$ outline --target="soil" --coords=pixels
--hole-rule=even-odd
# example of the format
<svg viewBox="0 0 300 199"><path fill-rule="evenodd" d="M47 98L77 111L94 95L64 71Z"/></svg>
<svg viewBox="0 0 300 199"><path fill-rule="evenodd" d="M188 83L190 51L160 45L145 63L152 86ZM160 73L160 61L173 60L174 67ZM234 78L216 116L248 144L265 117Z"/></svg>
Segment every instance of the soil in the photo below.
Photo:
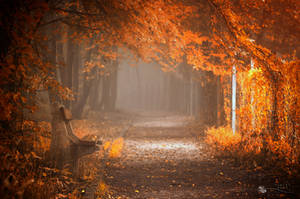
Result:
<svg viewBox="0 0 300 199"><path fill-rule="evenodd" d="M239 198L297 198L300 188L295 179L290 179L284 175L279 176L273 173L271 169L266 171L258 168L250 169L243 168L235 164L231 159L219 158L215 158L209 147L200 136L185 125L190 121L190 118L181 116L159 115L155 114L149 115L142 114L131 118L128 130L122 134L124 140L124 144L120 158L110 158L107 156L101 163L103 170L102 180L105 184L108 190L101 198L114 198L165 199L222 198L226 199Z"/></svg>

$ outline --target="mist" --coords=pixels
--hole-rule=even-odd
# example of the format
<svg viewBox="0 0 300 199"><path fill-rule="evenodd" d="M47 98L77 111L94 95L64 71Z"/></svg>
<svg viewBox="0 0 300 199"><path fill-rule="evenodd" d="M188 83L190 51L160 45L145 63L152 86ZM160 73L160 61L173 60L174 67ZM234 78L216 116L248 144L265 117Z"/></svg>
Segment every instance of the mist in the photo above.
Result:
<svg viewBox="0 0 300 199"><path fill-rule="evenodd" d="M300 171L299 93L300 87L299 69L300 61L299 0L280 1L202 0L125 0L2 0L0 8L0 115L0 198L46 199L51 198L111 199L220 198L300 198Z"/></svg>

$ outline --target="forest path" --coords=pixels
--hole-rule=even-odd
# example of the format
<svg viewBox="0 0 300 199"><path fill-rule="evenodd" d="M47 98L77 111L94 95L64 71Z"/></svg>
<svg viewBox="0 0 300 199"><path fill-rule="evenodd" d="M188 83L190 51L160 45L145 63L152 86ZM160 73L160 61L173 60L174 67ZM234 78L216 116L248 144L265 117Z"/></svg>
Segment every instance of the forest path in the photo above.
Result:
<svg viewBox="0 0 300 199"><path fill-rule="evenodd" d="M279 198L279 193L269 193L262 195L257 193L257 189L259 185L268 186L274 185L274 178L268 175L261 170L246 170L234 165L232 161L217 159L212 156L208 147L202 139L197 138L186 124L190 119L186 117L165 115L166 116L157 116L153 115L143 115L132 120L131 121L132 126L122 135L124 140L121 155L117 158L111 158L107 156L105 160L101 163L103 166L103 173L102 178L105 189L105 194L98 198L112 198L121 199L125 198L154 199L170 199L231 198Z"/></svg>

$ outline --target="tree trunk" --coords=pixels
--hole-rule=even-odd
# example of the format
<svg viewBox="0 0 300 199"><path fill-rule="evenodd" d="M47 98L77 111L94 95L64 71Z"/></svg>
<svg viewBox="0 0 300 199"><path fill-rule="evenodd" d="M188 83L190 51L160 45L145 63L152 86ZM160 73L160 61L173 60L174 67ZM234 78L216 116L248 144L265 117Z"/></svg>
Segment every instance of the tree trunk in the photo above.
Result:
<svg viewBox="0 0 300 199"><path fill-rule="evenodd" d="M56 45L56 50L58 66L59 74L60 76L56 78L59 79L61 84L64 86L66 85L66 80L65 78L66 72L65 57L64 59L63 44L64 46L62 39L63 41L63 37L60 35L58 35L57 39L58 41Z"/></svg>
<svg viewBox="0 0 300 199"><path fill-rule="evenodd" d="M73 70L74 48L73 41L70 39L72 32L71 28L69 28L68 37L69 38L67 44L67 54L66 73L64 74L65 86L72 90L73 88ZM69 108L70 108L71 104L69 100L68 99L65 103L66 107Z"/></svg>
<svg viewBox="0 0 300 199"><path fill-rule="evenodd" d="M90 91L93 81L91 80L85 80L84 82L82 94L77 102L77 103L73 109L72 108L72 112L74 116L74 118L78 119L82 118L82 115L85 104L86 105L88 97L89 97Z"/></svg>
<svg viewBox="0 0 300 199"><path fill-rule="evenodd" d="M95 142L82 141L73 134L72 128L70 122L71 116L66 116L66 112L60 106L58 102L59 100L54 89L49 87L48 89L50 105L51 112L52 118L51 124L52 130L52 137L50 147L49 157L54 167L62 169L66 162L73 162L73 173L76 177L76 164L79 157L92 152L96 151L96 146ZM56 66L57 53L56 38L53 36L49 41L49 45L50 53L47 52L46 55L47 61L54 66ZM57 75L55 67L53 67L53 78L57 80Z"/></svg>
<svg viewBox="0 0 300 199"><path fill-rule="evenodd" d="M50 148L50 159L55 167L62 168L62 165L64 157L65 150L64 148L66 145L66 137L64 133L61 129L64 129L60 126L62 126L61 119L59 118L59 114L57 114L58 108L58 101L59 101L53 88L48 88L48 93L52 118L51 124L52 130L52 136ZM49 42L50 53L47 53L47 61L54 65L56 64L56 38L52 37ZM53 79L57 79L55 71L53 71Z"/></svg>
<svg viewBox="0 0 300 199"><path fill-rule="evenodd" d="M118 67L118 63L119 62L115 61L113 63L113 71L110 77L110 92L109 109L111 111L115 111L115 108L117 96L117 79Z"/></svg>
<svg viewBox="0 0 300 199"><path fill-rule="evenodd" d="M225 118L224 107L224 96L222 87L221 82L221 78L219 75L217 78L217 127L222 126L224 123Z"/></svg>
<svg viewBox="0 0 300 199"><path fill-rule="evenodd" d="M278 124L279 120L278 115L278 93L279 83L277 79L275 77L272 82L272 86L273 102L273 106L271 116L271 121L270 128L272 135L272 137L276 140L278 140Z"/></svg>
<svg viewBox="0 0 300 199"><path fill-rule="evenodd" d="M79 44L73 44L74 49L73 49L74 51L72 67L73 69L73 76L72 81L73 79L72 86L72 90L74 94L75 98L73 102L74 106L75 105L79 97L79 78L80 60L80 48Z"/></svg>
<svg viewBox="0 0 300 199"><path fill-rule="evenodd" d="M110 87L109 81L110 81L109 77L105 75L103 78L103 82L102 95L100 105L100 109L102 109L102 106L104 111L108 111L109 109L108 105L109 101L109 85Z"/></svg>
<svg viewBox="0 0 300 199"><path fill-rule="evenodd" d="M73 116L78 119L82 117L83 110L85 105L86 105L90 92L90 90L94 81L93 80L93 79L88 78L88 75L90 74L85 74L83 80L84 81L83 84L82 93L78 98L72 110ZM91 61L92 53L92 49L89 49L86 56L86 60L87 62ZM94 67L91 72L92 74L96 72L96 68Z"/></svg>
<svg viewBox="0 0 300 199"><path fill-rule="evenodd" d="M90 94L88 103L91 108L96 109L97 109L97 106L99 102L99 98L100 94L99 96L101 81L101 76L99 75L98 74L94 82L91 86L91 92Z"/></svg>
<svg viewBox="0 0 300 199"><path fill-rule="evenodd" d="M114 111L115 109L116 100L117 96L117 78L118 66L118 62L116 61L110 61L107 66L110 69L109 74L105 74L103 78L103 85L102 90L101 101L99 107L101 111L102 107L104 111Z"/></svg>

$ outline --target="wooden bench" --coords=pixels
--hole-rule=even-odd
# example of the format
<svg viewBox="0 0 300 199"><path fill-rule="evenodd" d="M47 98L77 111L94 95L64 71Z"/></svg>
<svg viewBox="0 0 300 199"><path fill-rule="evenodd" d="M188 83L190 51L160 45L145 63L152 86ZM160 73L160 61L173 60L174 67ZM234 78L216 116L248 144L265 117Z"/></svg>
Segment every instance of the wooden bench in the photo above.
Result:
<svg viewBox="0 0 300 199"><path fill-rule="evenodd" d="M60 112L64 121L67 130L67 134L72 143L77 145L92 146L96 144L102 144L102 142L98 140L99 141L88 141L79 139L74 133L73 130L72 126L70 121L72 120L72 113L67 109L62 106L61 108L60 106Z"/></svg>
<svg viewBox="0 0 300 199"><path fill-rule="evenodd" d="M74 134L71 122L72 118L72 115L70 111L62 106L62 107L59 108L59 111L62 117L65 126L66 132L67 137L71 144L70 145L70 152L69 156L70 156L69 160L66 160L65 163L70 162L72 162L73 168L73 174L78 177L78 162L79 158L92 153L98 150L99 150L99 145L103 144L100 140L96 141L92 141L82 140L79 138Z"/></svg>

